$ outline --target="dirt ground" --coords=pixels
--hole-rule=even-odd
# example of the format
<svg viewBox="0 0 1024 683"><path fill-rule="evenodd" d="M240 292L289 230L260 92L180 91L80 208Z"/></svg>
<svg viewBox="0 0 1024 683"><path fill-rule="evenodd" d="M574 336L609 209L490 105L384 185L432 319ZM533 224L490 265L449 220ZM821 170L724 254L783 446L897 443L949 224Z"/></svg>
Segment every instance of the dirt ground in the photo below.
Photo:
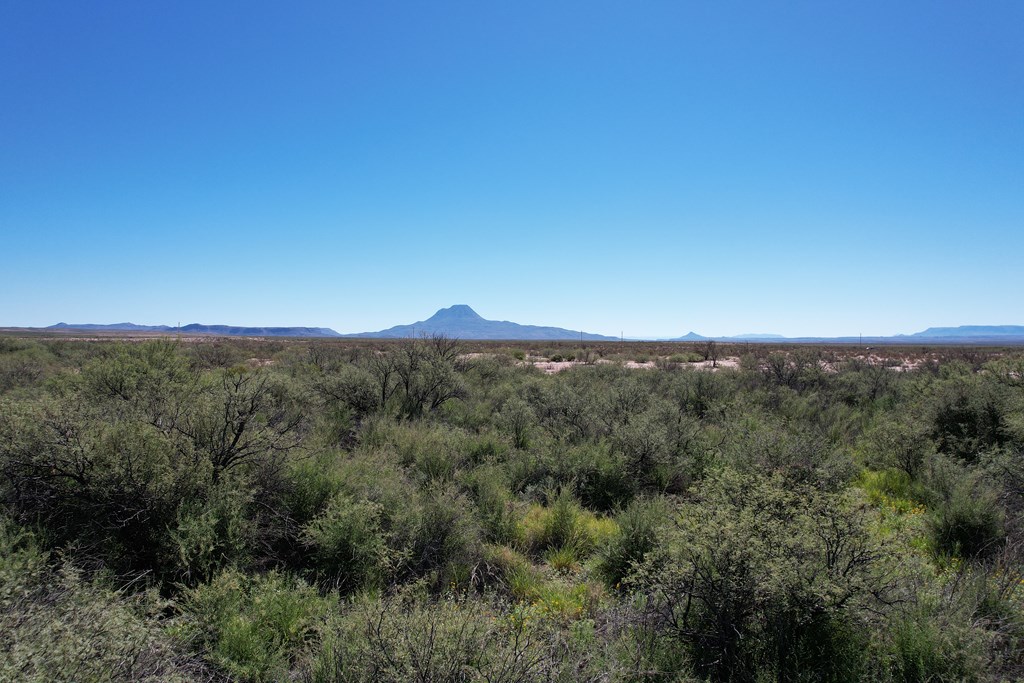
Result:
<svg viewBox="0 0 1024 683"><path fill-rule="evenodd" d="M575 367L596 364L611 364L617 362L609 359L600 359L590 363L582 361L553 361L541 359L522 361L534 366L548 374L554 374ZM714 370L735 368L739 366L739 357L734 357L718 359L717 363L710 361L700 361L689 363L673 363L676 365L705 370ZM655 361L627 361L620 362L623 367L631 369L655 369L659 364Z"/></svg>

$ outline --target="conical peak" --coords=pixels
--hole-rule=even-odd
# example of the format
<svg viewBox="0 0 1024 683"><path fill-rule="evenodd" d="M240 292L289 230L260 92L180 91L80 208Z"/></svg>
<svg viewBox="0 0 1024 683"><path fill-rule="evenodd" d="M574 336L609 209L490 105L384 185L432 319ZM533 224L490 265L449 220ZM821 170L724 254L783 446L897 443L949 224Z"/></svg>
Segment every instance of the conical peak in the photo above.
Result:
<svg viewBox="0 0 1024 683"><path fill-rule="evenodd" d="M455 319L464 320L483 320L470 306L464 304L460 304L441 309L431 317L431 320L438 320L442 319L449 320Z"/></svg>

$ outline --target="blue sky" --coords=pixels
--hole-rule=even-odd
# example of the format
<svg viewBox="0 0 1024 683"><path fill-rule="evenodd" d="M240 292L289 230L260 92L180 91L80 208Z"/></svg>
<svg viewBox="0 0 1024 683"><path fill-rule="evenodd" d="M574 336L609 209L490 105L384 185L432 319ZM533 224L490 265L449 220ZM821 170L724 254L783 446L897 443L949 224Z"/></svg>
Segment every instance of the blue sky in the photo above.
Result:
<svg viewBox="0 0 1024 683"><path fill-rule="evenodd" d="M940 325L1024 323L1024 3L882 2L609 2L81 3L0 1L0 325L48 325L59 321L329 326L343 332L373 330L426 318L440 307L467 302L485 317L630 336L764 332L791 335L894 334Z"/></svg>

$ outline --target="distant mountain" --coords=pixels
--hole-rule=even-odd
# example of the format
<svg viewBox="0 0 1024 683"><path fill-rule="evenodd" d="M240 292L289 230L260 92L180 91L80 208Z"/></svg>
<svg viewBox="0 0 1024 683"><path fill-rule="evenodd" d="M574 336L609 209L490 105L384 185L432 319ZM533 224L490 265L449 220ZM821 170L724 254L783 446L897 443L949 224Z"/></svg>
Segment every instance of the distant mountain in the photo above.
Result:
<svg viewBox="0 0 1024 683"><path fill-rule="evenodd" d="M352 337L377 338L407 338L421 335L440 334L467 340L560 340L613 341L618 338L560 328L518 324L513 322L486 320L467 305L455 305L440 310L426 320L406 325L400 325L380 331L346 335Z"/></svg>
<svg viewBox="0 0 1024 683"><path fill-rule="evenodd" d="M701 335L691 331L684 336L667 340L668 341L679 341L683 342L692 341L706 341L710 340L725 341L782 341L787 339L781 335L773 334L745 334L728 337L709 337Z"/></svg>
<svg viewBox="0 0 1024 683"><path fill-rule="evenodd" d="M179 327L163 325L151 326L128 323L102 324L68 324L62 322L43 329L52 330L110 331L119 332L155 332L159 333L178 332L189 334L204 334L222 336L262 336L285 337L340 337L339 333L329 328L307 327L247 327L220 325L207 325L194 323Z"/></svg>
<svg viewBox="0 0 1024 683"><path fill-rule="evenodd" d="M668 341L679 341L683 342L688 341L697 341L708 340L709 338L695 333L692 331L681 337L676 338L667 340Z"/></svg>
<svg viewBox="0 0 1024 683"><path fill-rule="evenodd" d="M1007 325L999 326L970 326L948 327L933 327L909 336L913 337L942 338L957 338L964 337L979 338L1002 337L1017 337L1024 338L1024 326Z"/></svg>
<svg viewBox="0 0 1024 683"><path fill-rule="evenodd" d="M61 322L43 329L58 330L64 329L75 330L106 331L168 331L176 329L169 326L154 326L138 325L133 323L127 322L111 324L69 324Z"/></svg>
<svg viewBox="0 0 1024 683"><path fill-rule="evenodd" d="M342 335L332 329L316 327L249 327L192 323L181 327L162 325L140 325L129 322L109 324L70 324L62 322L42 329L52 331L106 332L173 334L181 333L197 335L261 337L322 337L403 338L440 333L467 340L551 340L616 341L620 338L561 328L518 324L513 322L486 320L467 305L456 305L440 310L428 319L408 325L400 325L382 331ZM975 326L933 327L917 333L891 336L789 337L773 334L747 334L729 337L707 337L691 331L684 336L662 341L679 342L709 341L759 343L880 344L945 344L1024 345L1024 325Z"/></svg>
<svg viewBox="0 0 1024 683"><path fill-rule="evenodd" d="M970 326L929 328L924 331L908 335L880 336L810 337L790 337L774 334L748 334L726 337L707 337L691 332L684 336L665 341L692 341L711 340L727 342L802 343L831 344L915 344L919 343L934 344L943 344L1020 345L1024 344L1024 326L1002 325L1004 326Z"/></svg>
<svg viewBox="0 0 1024 683"><path fill-rule="evenodd" d="M195 323L181 327L181 332L188 333L209 334L225 336L263 336L286 337L341 337L339 333L330 328L308 327L244 327L220 325L206 325Z"/></svg>

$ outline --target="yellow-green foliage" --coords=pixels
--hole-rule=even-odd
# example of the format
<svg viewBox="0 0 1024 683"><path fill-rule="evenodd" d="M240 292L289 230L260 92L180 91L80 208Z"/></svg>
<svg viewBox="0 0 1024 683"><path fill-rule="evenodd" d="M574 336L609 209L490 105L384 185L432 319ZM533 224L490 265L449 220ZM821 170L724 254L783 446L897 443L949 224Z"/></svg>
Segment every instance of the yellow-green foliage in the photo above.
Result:
<svg viewBox="0 0 1024 683"><path fill-rule="evenodd" d="M498 576L511 597L523 608L528 608L523 614L529 614L533 618L556 618L562 621L572 621L590 613L604 595L603 587L592 582L574 583L559 570L557 556L565 557L573 565L570 571L579 567L571 548L549 551L547 558L550 565L558 574L553 574L542 567L533 565L527 557L507 546L488 546L485 550L485 559L492 572Z"/></svg>
<svg viewBox="0 0 1024 683"><path fill-rule="evenodd" d="M613 519L599 516L583 508L568 492L562 491L550 506L530 505L520 523L518 534L521 545L536 556L550 550L573 549L578 559L585 559L598 547L604 544L617 533L618 527Z"/></svg>
<svg viewBox="0 0 1024 683"><path fill-rule="evenodd" d="M906 515L919 515L924 513L925 509L923 504L914 499L913 485L909 477L905 472L896 470L887 470L877 471L866 469L862 471L859 483L867 495L869 502L885 511Z"/></svg>
<svg viewBox="0 0 1024 683"><path fill-rule="evenodd" d="M232 570L220 574L211 581L186 592L183 598L183 609L190 619L179 631L181 635L203 646L212 662L233 676L246 681L274 681L283 679L295 663L295 659L306 654L305 646L319 630L332 601L318 595L315 590L300 580L275 572L260 576L249 576Z"/></svg>
<svg viewBox="0 0 1024 683"><path fill-rule="evenodd" d="M577 571L579 568L579 561L575 549L570 546L564 546L562 547L549 549L544 556L545 561L551 568L560 573L567 574Z"/></svg>
<svg viewBox="0 0 1024 683"><path fill-rule="evenodd" d="M553 580L539 584L524 603L529 605L530 609L524 613L535 619L567 623L592 615L605 594L603 588L598 584L593 583L573 584Z"/></svg>
<svg viewBox="0 0 1024 683"><path fill-rule="evenodd" d="M535 593L538 587L544 580L542 572L531 564L529 559L511 547L494 545L486 545L483 550L483 560L491 575L495 579L517 600L527 599Z"/></svg>
<svg viewBox="0 0 1024 683"><path fill-rule="evenodd" d="M483 557L484 561L494 572L500 576L505 576L510 572L530 565L528 558L509 546L499 545L486 545L483 549Z"/></svg>

